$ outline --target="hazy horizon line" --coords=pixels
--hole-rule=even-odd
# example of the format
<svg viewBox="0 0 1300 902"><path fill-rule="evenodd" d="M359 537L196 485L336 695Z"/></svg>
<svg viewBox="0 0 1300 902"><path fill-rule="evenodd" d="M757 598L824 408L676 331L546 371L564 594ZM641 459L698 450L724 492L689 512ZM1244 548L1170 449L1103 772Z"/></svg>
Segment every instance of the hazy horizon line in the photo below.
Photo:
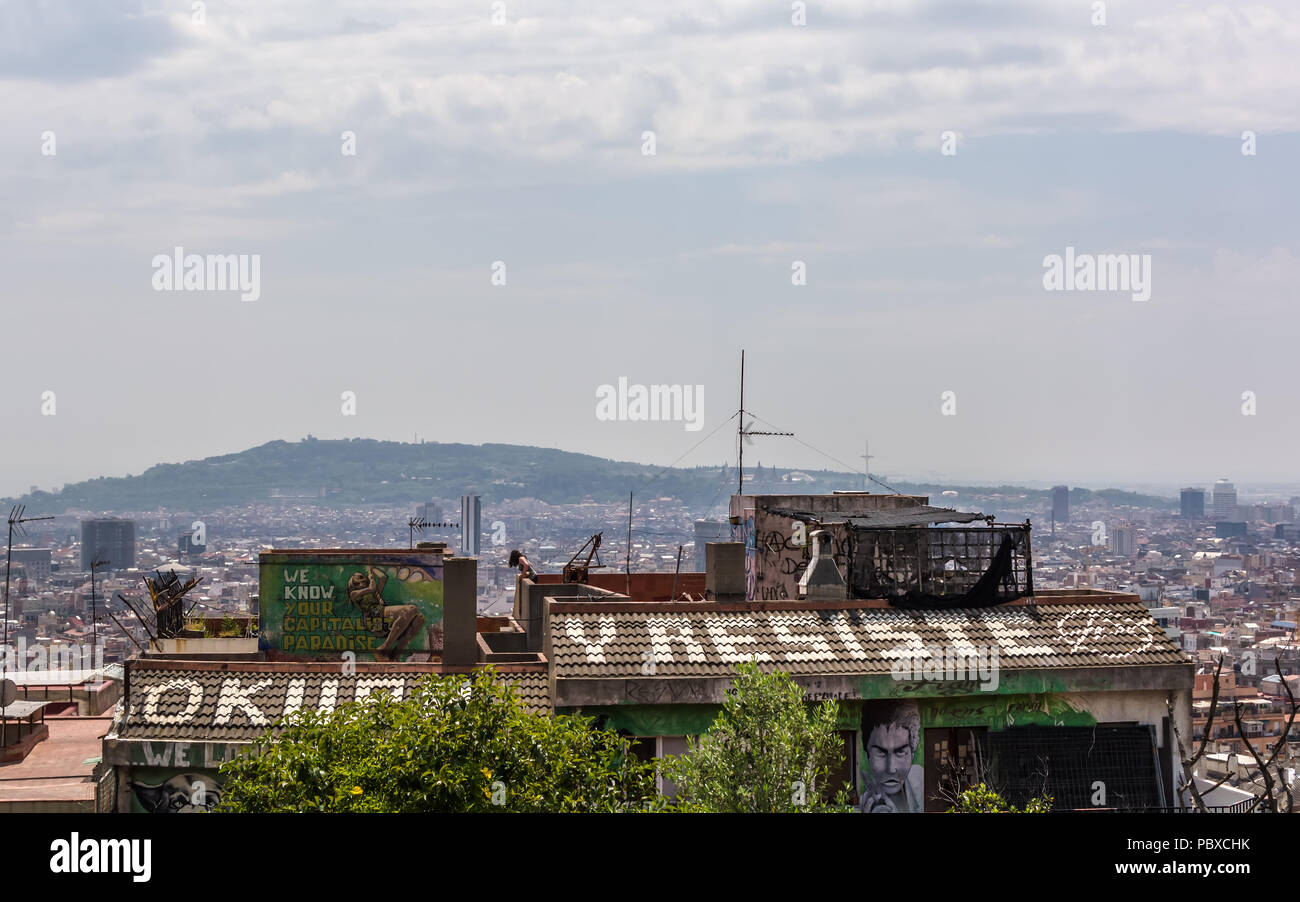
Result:
<svg viewBox="0 0 1300 902"><path fill-rule="evenodd" d="M1076 481L1029 478L892 473L877 471L871 475L883 481L916 485L956 485L980 488L1010 487L1042 490L1061 485L1093 491L1115 490L1162 496L1167 492L1176 499L1180 488L1210 488L1215 480L1153 480L1137 478L1124 480L1082 479ZM483 442L416 440L411 441L363 436L323 438L308 433L297 439L276 438L235 451L176 461L156 461L140 473L113 475L103 474L60 483L57 488L35 487L38 492L58 495L69 485L101 479L135 478L158 466L182 465L241 454L275 443L300 444L309 440L334 443L366 441L403 446L443 445L476 448L495 445L528 449L549 450L592 457L607 462L682 471L706 468L724 467L734 471L735 465L731 459L722 464L663 465L652 462L605 457L585 451L546 445L495 441ZM803 471L847 477L864 476L861 470L838 470L821 466L768 464L763 468L784 471ZM1233 481L1237 488L1284 490L1292 487L1300 489L1300 480ZM32 495L31 491L7 496L3 499L11 502ZM756 458L754 464L745 466L748 473L762 463ZM871 487L882 494L887 490L882 486Z"/></svg>

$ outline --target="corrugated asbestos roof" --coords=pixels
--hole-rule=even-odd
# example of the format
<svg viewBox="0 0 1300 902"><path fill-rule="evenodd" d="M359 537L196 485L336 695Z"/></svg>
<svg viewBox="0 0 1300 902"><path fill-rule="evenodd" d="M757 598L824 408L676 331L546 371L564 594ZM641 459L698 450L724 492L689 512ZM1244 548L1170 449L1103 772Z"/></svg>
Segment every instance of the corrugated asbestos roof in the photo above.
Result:
<svg viewBox="0 0 1300 902"><path fill-rule="evenodd" d="M896 662L925 650L996 649L1001 670L1186 664L1189 660L1139 602L1122 602L919 611L880 608L669 612L601 611L551 614L552 653L557 679L646 678L651 660L656 677L723 677L733 675L738 662L751 659L792 674L891 674Z"/></svg>
<svg viewBox="0 0 1300 902"><path fill-rule="evenodd" d="M266 671L237 671L152 669L142 666L131 671L127 711L118 728L119 739L167 739L235 743L260 737L280 717L295 710L332 710L338 705L385 692L404 699L426 672L369 672L349 675L288 670ZM551 711L548 675L544 672L496 672L496 679L511 685L527 709L534 711Z"/></svg>
<svg viewBox="0 0 1300 902"><path fill-rule="evenodd" d="M860 527L887 528L897 528L913 526L924 526L937 523L967 523L986 518L984 514L972 512L963 512L948 508L920 505L903 508L866 511L850 514L834 512L819 513L792 509L770 508L768 512L801 519L815 520L820 523L826 524L847 522Z"/></svg>

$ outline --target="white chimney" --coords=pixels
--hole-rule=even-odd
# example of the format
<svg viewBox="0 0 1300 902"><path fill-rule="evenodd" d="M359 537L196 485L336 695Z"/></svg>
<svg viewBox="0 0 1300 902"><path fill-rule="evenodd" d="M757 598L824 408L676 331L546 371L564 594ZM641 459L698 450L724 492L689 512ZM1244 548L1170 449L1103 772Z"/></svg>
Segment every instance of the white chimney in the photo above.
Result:
<svg viewBox="0 0 1300 902"><path fill-rule="evenodd" d="M847 591L845 581L833 559L830 534L823 530L816 530L809 535L812 546L812 557L798 584L798 595L800 599L812 601L838 601L847 599Z"/></svg>

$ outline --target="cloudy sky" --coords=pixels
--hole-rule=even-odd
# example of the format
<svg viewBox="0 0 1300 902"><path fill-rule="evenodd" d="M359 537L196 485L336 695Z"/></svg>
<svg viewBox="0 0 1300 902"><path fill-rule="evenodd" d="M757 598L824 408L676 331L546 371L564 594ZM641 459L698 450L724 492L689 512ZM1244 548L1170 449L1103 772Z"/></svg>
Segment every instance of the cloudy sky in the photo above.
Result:
<svg viewBox="0 0 1300 902"><path fill-rule="evenodd" d="M747 349L746 408L801 439L757 439L749 461L813 468L856 462L869 437L877 473L900 476L1109 484L1292 480L1300 423L1296 382L1300 120L1300 8L1291 3L1106 2L1057 0L822 2L769 2L248 2L6 2L0 6L0 267L5 275L2 494L306 436L535 444L662 465L679 458L736 410L740 348ZM607 422L595 417L597 388L618 382L704 386L704 429L692 433L680 422ZM154 258L180 246L188 254L258 254L261 296L252 303L229 291L154 291ZM1078 254L1150 254L1151 300L1123 291L1045 291L1044 258L1073 246ZM682 465L735 461L734 421L683 458ZM344 415L343 392L355 392L355 416ZM955 416L942 413L944 392L955 393Z"/></svg>

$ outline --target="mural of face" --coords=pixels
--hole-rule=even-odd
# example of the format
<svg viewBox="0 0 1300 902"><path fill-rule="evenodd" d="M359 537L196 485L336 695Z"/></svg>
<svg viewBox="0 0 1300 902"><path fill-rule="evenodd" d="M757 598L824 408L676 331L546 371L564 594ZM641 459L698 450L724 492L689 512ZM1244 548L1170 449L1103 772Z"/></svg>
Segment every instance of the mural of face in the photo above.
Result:
<svg viewBox="0 0 1300 902"><path fill-rule="evenodd" d="M863 763L859 806L861 811L871 813L919 812L924 809L924 779L923 768L912 763L921 737L919 711L914 701L882 701L864 703L861 734L863 743Z"/></svg>
<svg viewBox="0 0 1300 902"><path fill-rule="evenodd" d="M131 784L137 800L145 811L151 813L178 813L210 811L220 803L222 789L211 778L189 773L175 776L159 784L150 786L140 783Z"/></svg>
<svg viewBox="0 0 1300 902"><path fill-rule="evenodd" d="M897 808L902 801L902 809L906 809L906 800L901 797L913 763L914 749L908 729L900 724L880 725L872 730L867 742L867 757L877 788L886 796L883 801L892 803Z"/></svg>

